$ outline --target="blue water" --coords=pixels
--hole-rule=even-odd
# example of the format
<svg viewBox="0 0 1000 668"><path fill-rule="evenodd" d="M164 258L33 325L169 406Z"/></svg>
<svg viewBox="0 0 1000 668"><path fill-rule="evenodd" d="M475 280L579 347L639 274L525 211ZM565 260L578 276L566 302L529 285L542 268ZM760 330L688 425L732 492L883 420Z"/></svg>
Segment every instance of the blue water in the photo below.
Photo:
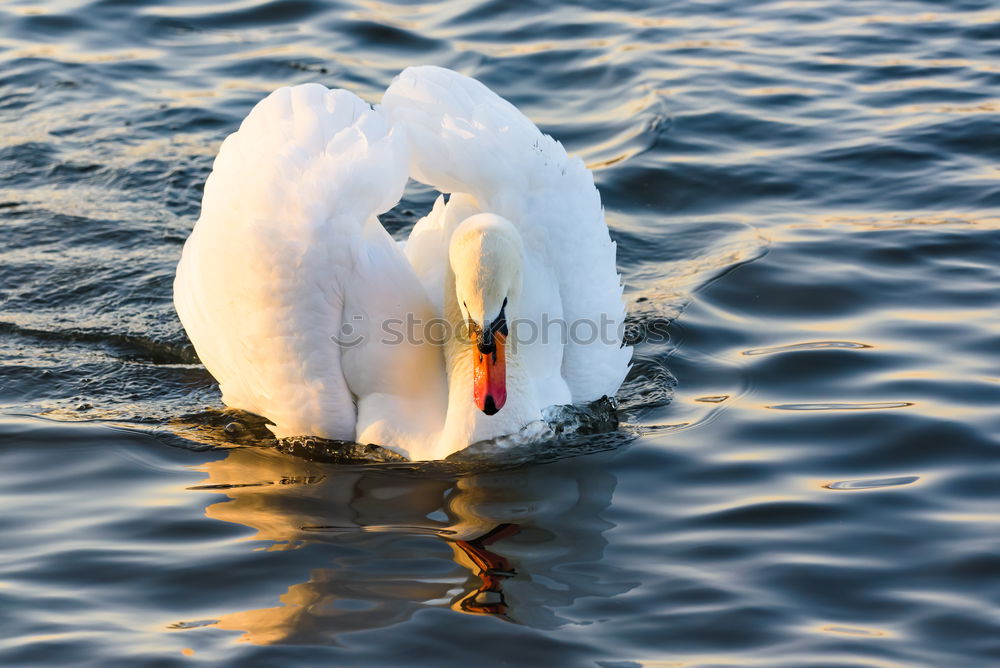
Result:
<svg viewBox="0 0 1000 668"><path fill-rule="evenodd" d="M826 1L657 3L405 2L286 0L201 3L33 0L0 5L0 590L0 666L346 665L353 666L1000 666L1000 10L991 2ZM621 427L617 433L566 438L493 462L479 456L437 465L323 463L275 451L244 416L221 411L217 387L194 357L170 305L173 268L198 211L203 183L219 144L259 98L280 85L316 81L376 100L400 68L438 63L477 77L519 106L595 170L625 279L636 366L619 395ZM414 186L385 224L402 235L429 206L434 194Z"/></svg>

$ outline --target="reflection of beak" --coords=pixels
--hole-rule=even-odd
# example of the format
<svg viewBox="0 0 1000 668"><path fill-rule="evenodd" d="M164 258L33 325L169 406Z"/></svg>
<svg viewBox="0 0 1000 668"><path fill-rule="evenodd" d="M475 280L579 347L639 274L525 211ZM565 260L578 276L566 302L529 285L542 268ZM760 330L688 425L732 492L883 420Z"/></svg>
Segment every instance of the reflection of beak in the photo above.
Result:
<svg viewBox="0 0 1000 668"><path fill-rule="evenodd" d="M477 574L482 582L480 586L457 600L457 609L473 614L484 614L498 616L512 622L508 614L508 606L502 587L504 580L515 576L516 572L510 562L501 555L486 549L493 543L520 532L520 526L516 524L502 523L480 537L468 541L460 540L454 543L472 563L477 570Z"/></svg>
<svg viewBox="0 0 1000 668"><path fill-rule="evenodd" d="M474 399L478 408L488 415L494 415L502 408L506 400L505 345L506 336L500 332L492 332L488 331L473 335L475 343L472 351L474 367Z"/></svg>

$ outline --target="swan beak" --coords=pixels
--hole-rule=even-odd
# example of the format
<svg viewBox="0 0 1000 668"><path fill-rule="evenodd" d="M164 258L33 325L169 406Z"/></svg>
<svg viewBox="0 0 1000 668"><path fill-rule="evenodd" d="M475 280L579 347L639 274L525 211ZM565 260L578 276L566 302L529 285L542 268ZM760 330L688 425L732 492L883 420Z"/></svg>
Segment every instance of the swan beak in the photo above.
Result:
<svg viewBox="0 0 1000 668"><path fill-rule="evenodd" d="M494 415L502 408L506 400L505 345L506 336L498 331L492 334L492 345L486 344L479 338L473 335L474 389L474 399L478 408L488 415Z"/></svg>

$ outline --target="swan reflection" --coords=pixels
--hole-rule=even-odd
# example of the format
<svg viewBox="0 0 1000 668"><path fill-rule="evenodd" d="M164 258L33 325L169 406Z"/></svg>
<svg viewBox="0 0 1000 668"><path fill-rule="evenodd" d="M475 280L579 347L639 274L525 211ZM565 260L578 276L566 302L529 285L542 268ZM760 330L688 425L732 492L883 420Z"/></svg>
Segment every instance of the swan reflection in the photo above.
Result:
<svg viewBox="0 0 1000 668"><path fill-rule="evenodd" d="M546 629L575 621L567 608L581 596L614 596L635 586L619 569L600 563L607 543L604 533L613 525L600 515L610 504L617 478L604 467L605 455L582 457L516 470L466 473L334 465L311 462L257 448L236 448L224 458L201 467L208 477L194 489L225 495L226 499L207 506L207 517L245 525L258 531L251 539L269 541L271 550L304 548L314 550L320 561L305 582L291 585L280 598L281 605L222 615L215 627L245 632L243 639L257 644L334 642L341 633L384 627L407 619L424 607L448 607L460 613L486 615Z"/></svg>

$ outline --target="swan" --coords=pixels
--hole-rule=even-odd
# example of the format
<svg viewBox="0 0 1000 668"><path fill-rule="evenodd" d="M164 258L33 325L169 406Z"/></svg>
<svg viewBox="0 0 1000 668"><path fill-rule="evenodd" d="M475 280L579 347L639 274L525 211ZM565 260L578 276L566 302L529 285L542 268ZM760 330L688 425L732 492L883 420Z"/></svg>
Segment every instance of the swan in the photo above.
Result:
<svg viewBox="0 0 1000 668"><path fill-rule="evenodd" d="M174 307L202 363L219 383L224 404L266 417L276 437L309 436L377 444L413 460L439 459L477 442L519 432L542 419L545 408L614 396L630 367L631 349L621 343L625 313L616 255L591 172L513 106L478 81L441 67L421 66L404 69L374 108L348 91L311 83L278 89L259 102L221 146L205 186L201 214L183 248L174 283ZM410 177L441 192L430 212L416 223L405 242L396 243L377 218L397 204Z"/></svg>

